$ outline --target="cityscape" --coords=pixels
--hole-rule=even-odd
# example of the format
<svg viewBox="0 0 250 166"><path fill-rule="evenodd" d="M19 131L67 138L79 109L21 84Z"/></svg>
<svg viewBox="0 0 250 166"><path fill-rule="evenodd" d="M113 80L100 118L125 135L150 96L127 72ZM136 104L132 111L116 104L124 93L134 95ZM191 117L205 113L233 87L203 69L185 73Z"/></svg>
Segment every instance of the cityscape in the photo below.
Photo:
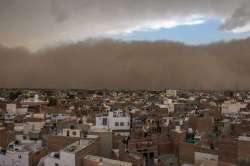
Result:
<svg viewBox="0 0 250 166"><path fill-rule="evenodd" d="M246 166L250 165L250 91L210 91L188 90L160 90L156 91L136 90L47 90L1 89L0 94L0 110L1 116L0 131L1 135L0 140L0 165L10 166L14 165L27 166L101 166L180 166L212 166L219 165L231 166L235 165Z"/></svg>
<svg viewBox="0 0 250 166"><path fill-rule="evenodd" d="M250 166L250 0L0 0L0 166Z"/></svg>

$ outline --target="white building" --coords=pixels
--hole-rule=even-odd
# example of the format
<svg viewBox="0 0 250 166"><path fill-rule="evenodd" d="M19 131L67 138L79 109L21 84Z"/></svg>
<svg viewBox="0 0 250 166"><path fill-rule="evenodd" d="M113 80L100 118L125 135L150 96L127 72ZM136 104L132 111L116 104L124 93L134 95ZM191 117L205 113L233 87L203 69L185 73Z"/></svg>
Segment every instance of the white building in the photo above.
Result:
<svg viewBox="0 0 250 166"><path fill-rule="evenodd" d="M81 136L81 130L79 129L63 129L62 133L60 134L59 135L71 137L75 137L80 138Z"/></svg>
<svg viewBox="0 0 250 166"><path fill-rule="evenodd" d="M6 113L5 112L4 117L5 122L9 121L13 121L15 117L15 115L14 114Z"/></svg>
<svg viewBox="0 0 250 166"><path fill-rule="evenodd" d="M90 153L95 151L96 146L92 146L95 144L95 140L87 140L83 139L78 141L77 141L74 143L59 151L60 152L55 152L51 153L45 157L45 158L40 161L40 164L46 166L78 166L82 165L82 161L84 157ZM95 137L98 138L98 136Z"/></svg>
<svg viewBox="0 0 250 166"><path fill-rule="evenodd" d="M22 115L24 115L28 113L28 108L26 107L19 107L21 108L17 108L17 114Z"/></svg>
<svg viewBox="0 0 250 166"><path fill-rule="evenodd" d="M23 132L25 134L29 134L31 132L39 132L37 133L41 132L41 131L45 124L45 122L41 121L27 121L29 122L19 123L15 123L14 126L14 130L17 132Z"/></svg>
<svg viewBox="0 0 250 166"><path fill-rule="evenodd" d="M239 109L246 108L247 104L245 103L231 101L227 101L225 102L221 105L221 110L223 115L224 114L237 113L241 110Z"/></svg>
<svg viewBox="0 0 250 166"><path fill-rule="evenodd" d="M19 103L24 107L33 106L38 106L47 105L48 103L48 101L41 100L39 99L39 95L36 94L33 98L24 99L24 100Z"/></svg>
<svg viewBox="0 0 250 166"><path fill-rule="evenodd" d="M170 112L174 112L175 107L175 103L170 99L165 99L162 104L157 104L157 106L161 109L167 109L169 113Z"/></svg>
<svg viewBox="0 0 250 166"><path fill-rule="evenodd" d="M6 107L7 113L10 114L15 114L13 115L17 114L21 115L22 114L26 114L28 112L28 108L26 107L17 107L17 105L15 104L7 104Z"/></svg>
<svg viewBox="0 0 250 166"><path fill-rule="evenodd" d="M176 97L177 95L177 90L173 90L170 89L166 90L166 96L171 97Z"/></svg>
<svg viewBox="0 0 250 166"><path fill-rule="evenodd" d="M96 117L96 127L99 128L103 128L108 129L114 131L112 130L122 131L122 130L126 131L130 130L130 115L128 113L124 112L121 110L118 110L114 111L109 111L107 116Z"/></svg>
<svg viewBox="0 0 250 166"><path fill-rule="evenodd" d="M29 163L29 151L13 151L1 149L0 152L0 165L3 166L27 166L31 165Z"/></svg>
<svg viewBox="0 0 250 166"><path fill-rule="evenodd" d="M0 165L3 166L31 166L31 161L30 156L31 158L31 153L35 153L41 150L42 149L41 142L42 141L34 141L27 140L23 141L16 141L15 143L11 143L8 147L7 149L0 148Z"/></svg>
<svg viewBox="0 0 250 166"><path fill-rule="evenodd" d="M71 114L65 114L60 113L56 114L46 114L45 117L47 120L57 121L61 121L66 120L73 119L75 118L69 115Z"/></svg>
<svg viewBox="0 0 250 166"><path fill-rule="evenodd" d="M16 114L17 112L17 108L16 104L7 104L6 107L7 112L10 114Z"/></svg>

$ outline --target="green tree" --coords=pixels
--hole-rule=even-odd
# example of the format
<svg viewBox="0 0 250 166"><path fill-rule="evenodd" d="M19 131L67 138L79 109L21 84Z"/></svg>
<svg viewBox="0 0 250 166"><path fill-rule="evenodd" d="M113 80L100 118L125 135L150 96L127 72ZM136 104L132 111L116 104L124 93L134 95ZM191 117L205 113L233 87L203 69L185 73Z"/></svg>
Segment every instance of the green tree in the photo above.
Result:
<svg viewBox="0 0 250 166"><path fill-rule="evenodd" d="M56 98L54 97L49 97L48 100L49 104L48 102L48 106L56 106L58 102Z"/></svg>

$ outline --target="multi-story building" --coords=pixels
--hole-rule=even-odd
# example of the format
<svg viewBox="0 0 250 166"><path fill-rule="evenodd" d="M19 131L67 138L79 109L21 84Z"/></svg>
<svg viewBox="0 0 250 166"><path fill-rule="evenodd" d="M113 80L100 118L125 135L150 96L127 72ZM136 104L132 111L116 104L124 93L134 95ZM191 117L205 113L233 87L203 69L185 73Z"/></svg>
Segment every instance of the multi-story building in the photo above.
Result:
<svg viewBox="0 0 250 166"><path fill-rule="evenodd" d="M228 101L224 102L221 106L221 113L223 114L238 113L242 108L246 108L247 104L245 103L238 102L234 101Z"/></svg>
<svg viewBox="0 0 250 166"><path fill-rule="evenodd" d="M110 110L106 116L102 116L96 117L96 127L99 128L104 128L108 129L112 131L129 131L130 129L130 115L127 113L121 110L117 110L113 111Z"/></svg>
<svg viewBox="0 0 250 166"><path fill-rule="evenodd" d="M14 143L9 144L7 148L1 148L0 151L0 165L3 166L36 166L41 158L45 155L46 155L46 149L42 147L41 142L42 141L35 141L27 140L22 142L17 140L18 141L12 142Z"/></svg>
<svg viewBox="0 0 250 166"><path fill-rule="evenodd" d="M44 164L44 166L82 166L83 164L83 158L87 155L91 154L96 155L99 153L99 142L95 140L87 139L82 139L80 140L75 142L69 145L58 152L55 152L51 153L48 155L40 162Z"/></svg>

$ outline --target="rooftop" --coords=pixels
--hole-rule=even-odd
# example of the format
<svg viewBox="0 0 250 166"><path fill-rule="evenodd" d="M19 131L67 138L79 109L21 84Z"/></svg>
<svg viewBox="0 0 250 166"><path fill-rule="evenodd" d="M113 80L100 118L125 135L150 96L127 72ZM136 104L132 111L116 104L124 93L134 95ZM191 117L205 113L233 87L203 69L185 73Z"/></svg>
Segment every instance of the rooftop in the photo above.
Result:
<svg viewBox="0 0 250 166"><path fill-rule="evenodd" d="M84 149L93 143L93 140L87 140L84 139L80 140L70 145L63 149L63 151L70 153L76 153L81 150Z"/></svg>
<svg viewBox="0 0 250 166"><path fill-rule="evenodd" d="M100 166L132 166L132 163L125 162L116 160L109 159L96 156L91 155L87 155L84 159L93 161L99 164L97 165Z"/></svg>
<svg viewBox="0 0 250 166"><path fill-rule="evenodd" d="M250 141L250 137L248 136L239 136L238 139L240 141Z"/></svg>

